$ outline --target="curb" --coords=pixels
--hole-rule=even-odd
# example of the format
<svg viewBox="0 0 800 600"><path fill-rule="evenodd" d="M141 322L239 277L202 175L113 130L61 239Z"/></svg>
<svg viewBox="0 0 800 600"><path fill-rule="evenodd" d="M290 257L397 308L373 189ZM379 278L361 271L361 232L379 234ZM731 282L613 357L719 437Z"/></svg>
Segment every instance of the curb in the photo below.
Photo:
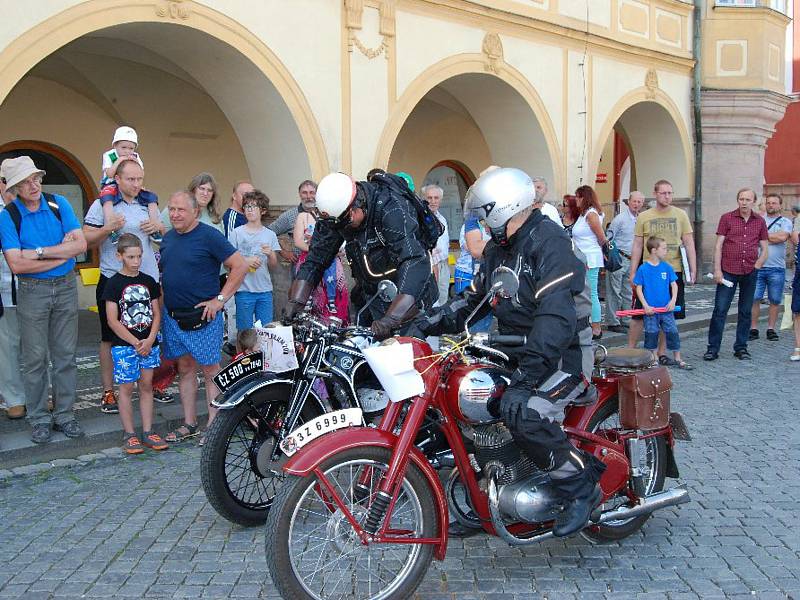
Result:
<svg viewBox="0 0 800 600"><path fill-rule="evenodd" d="M102 461L120 460L126 456L120 447L112 447L96 453L85 454L72 459L59 458L51 461L16 467L11 469L6 469L0 470L0 485L4 484L23 477L45 473L55 469L72 468L86 466Z"/></svg>

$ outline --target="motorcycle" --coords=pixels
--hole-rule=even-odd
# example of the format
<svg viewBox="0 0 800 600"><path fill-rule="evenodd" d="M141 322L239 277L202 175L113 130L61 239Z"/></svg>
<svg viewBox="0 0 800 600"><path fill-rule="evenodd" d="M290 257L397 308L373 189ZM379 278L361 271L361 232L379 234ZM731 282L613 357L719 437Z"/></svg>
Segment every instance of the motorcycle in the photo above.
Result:
<svg viewBox="0 0 800 600"><path fill-rule="evenodd" d="M221 393L211 402L219 411L207 432L201 455L201 477L203 489L209 502L219 514L231 522L246 526L263 525L278 486L284 477L281 467L285 461L278 444L287 434L298 426L330 411L357 408L368 419L375 419L388 402L365 360L361 349L373 344L373 334L369 329L358 325L362 313L377 297L389 303L397 293L395 283L385 280L379 283L378 290L358 313L355 326L342 327L342 321L334 316L322 321L310 313L310 305L294 320L293 333L299 368L278 374L264 370L264 357L262 352L242 356L225 367L213 378Z"/></svg>
<svg viewBox="0 0 800 600"><path fill-rule="evenodd" d="M349 598L390 599L411 597L433 560L446 558L449 513L465 527L478 528L513 545L532 545L553 537L553 522L562 507L548 477L514 443L510 432L498 417L499 400L510 379L509 358L501 348L525 344L524 336L470 334L466 328L464 333L447 341L435 352L426 341L409 337L392 338L383 345L409 346L409 365L391 364L373 368L386 389L395 392L377 427L352 427L358 418L338 411L321 416L293 431L280 444L289 459L282 467L287 476L277 494L266 524L266 557L272 580L284 598ZM607 467L600 481L602 502L581 534L594 543L625 538L640 529L653 511L690 501L684 488L663 489L665 477L679 477L673 451L675 437L689 438L679 413L670 413L668 423L655 429L629 428L620 424L620 381L635 374L655 372L649 351L606 351L592 379L598 394L590 405L568 406L563 427L573 445L603 461ZM431 410L450 448L452 469L444 486L434 466L413 444L419 426ZM513 298L520 283L512 270L500 266L492 278L492 286L481 304L499 295ZM407 370L413 368L421 381L415 385Z"/></svg>

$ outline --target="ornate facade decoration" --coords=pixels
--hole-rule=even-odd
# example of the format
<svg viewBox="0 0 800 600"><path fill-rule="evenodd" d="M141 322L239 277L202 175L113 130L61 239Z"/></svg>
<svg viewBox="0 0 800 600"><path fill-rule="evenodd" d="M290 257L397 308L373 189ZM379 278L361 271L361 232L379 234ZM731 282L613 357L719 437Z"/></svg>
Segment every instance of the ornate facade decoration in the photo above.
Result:
<svg viewBox="0 0 800 600"><path fill-rule="evenodd" d="M484 54L486 63L485 68L486 71L498 74L504 61L504 55L502 43L500 36L496 33L487 33L483 39L482 48L482 53Z"/></svg>
<svg viewBox="0 0 800 600"><path fill-rule="evenodd" d="M348 30L348 51L352 52L355 47L370 60L383 54L388 59L389 46L388 39L395 36L395 22L396 0L383 0L379 6L379 32L381 36L381 42L373 48L367 47L355 33L363 28L362 19L364 7L364 0L343 0L346 12L346 26Z"/></svg>
<svg viewBox="0 0 800 600"><path fill-rule="evenodd" d="M655 99L657 90L659 89L658 77L656 72L654 68L649 68L646 74L644 83L647 90L646 94L647 98L651 100Z"/></svg>
<svg viewBox="0 0 800 600"><path fill-rule="evenodd" d="M168 0L157 4L155 9L157 16L164 18L178 19L185 20L189 18L190 14L190 10L189 3L182 0Z"/></svg>

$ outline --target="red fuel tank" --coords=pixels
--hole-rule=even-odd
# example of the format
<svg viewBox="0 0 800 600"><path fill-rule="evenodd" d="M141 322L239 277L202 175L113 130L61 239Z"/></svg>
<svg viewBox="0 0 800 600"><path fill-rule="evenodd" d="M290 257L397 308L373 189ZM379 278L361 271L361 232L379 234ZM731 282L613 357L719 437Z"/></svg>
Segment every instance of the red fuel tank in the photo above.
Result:
<svg viewBox="0 0 800 600"><path fill-rule="evenodd" d="M479 363L466 365L460 364L453 368L449 375L445 393L445 400L451 413L458 419L470 424L490 423L499 419L499 407L500 397L510 381L510 372L494 365Z"/></svg>

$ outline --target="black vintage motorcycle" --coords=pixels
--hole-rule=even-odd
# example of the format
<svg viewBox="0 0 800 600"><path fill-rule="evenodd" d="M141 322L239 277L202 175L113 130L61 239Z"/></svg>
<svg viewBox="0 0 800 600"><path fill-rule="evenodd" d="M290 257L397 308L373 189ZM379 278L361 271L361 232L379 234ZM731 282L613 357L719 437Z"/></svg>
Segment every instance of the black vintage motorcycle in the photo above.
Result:
<svg viewBox="0 0 800 600"><path fill-rule="evenodd" d="M282 470L285 457L278 444L290 432L301 424L325 413L346 408L359 408L363 413L363 422L377 422L389 400L366 362L361 349L374 343L371 330L359 325L343 327L339 318L319 319L307 311L300 314L293 325L294 347L298 360L298 369L277 374L263 370L264 358L261 352L244 356L226 366L213 380L222 393L211 403L220 410L207 432L201 455L201 480L207 499L217 512L229 521L245 526L252 526L264 523L276 492L285 476ZM380 283L378 291L363 307L355 320L358 325L365 309L377 298L389 303L397 293L396 285L387 280ZM432 446L434 434L422 433L419 442L422 449Z"/></svg>

